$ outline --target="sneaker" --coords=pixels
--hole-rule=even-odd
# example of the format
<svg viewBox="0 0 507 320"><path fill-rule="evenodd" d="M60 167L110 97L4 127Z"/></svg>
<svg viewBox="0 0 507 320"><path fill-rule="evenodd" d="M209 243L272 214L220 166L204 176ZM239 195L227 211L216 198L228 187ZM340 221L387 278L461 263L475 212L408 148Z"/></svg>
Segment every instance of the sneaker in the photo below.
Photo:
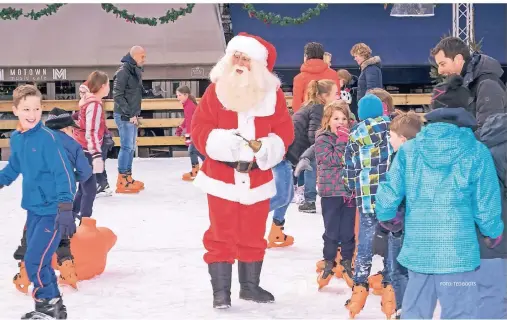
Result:
<svg viewBox="0 0 507 320"><path fill-rule="evenodd" d="M316 207L315 202L306 202L304 203L298 207L299 211L305 213L316 213Z"/></svg>
<svg viewBox="0 0 507 320"><path fill-rule="evenodd" d="M294 196L292 201L291 202L291 203L295 203L300 205L304 203L304 184L303 186L299 186L295 185L294 188Z"/></svg>

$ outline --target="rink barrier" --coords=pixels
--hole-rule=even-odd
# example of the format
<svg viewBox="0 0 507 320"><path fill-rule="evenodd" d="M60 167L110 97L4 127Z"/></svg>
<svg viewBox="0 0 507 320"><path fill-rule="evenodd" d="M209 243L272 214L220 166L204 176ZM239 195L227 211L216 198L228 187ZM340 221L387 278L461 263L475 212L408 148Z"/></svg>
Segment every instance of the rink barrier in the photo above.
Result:
<svg viewBox="0 0 507 320"><path fill-rule="evenodd" d="M144 99L141 107L143 111L168 111L181 112L183 108L180 102L176 99ZM154 137L137 137L137 146L143 147L164 146L185 146L184 137L170 136L158 136ZM431 94L392 94L395 106L426 105L430 104L431 98ZM143 118L140 122L140 129L159 128L177 128L182 122L184 118L167 118L145 119ZM47 112L56 107L69 111L76 111L79 109L77 100L43 100L43 111ZM17 120L0 120L0 130L13 130L16 128ZM12 101L0 101L0 113L12 113ZM109 112L113 111L114 104L112 100L105 100L105 111ZM9 139L0 139L0 148L9 148ZM116 123L112 120L106 120L108 128L113 129L117 129ZM291 106L292 98L288 96L286 99L288 107ZM116 145L119 145L119 137L114 137Z"/></svg>

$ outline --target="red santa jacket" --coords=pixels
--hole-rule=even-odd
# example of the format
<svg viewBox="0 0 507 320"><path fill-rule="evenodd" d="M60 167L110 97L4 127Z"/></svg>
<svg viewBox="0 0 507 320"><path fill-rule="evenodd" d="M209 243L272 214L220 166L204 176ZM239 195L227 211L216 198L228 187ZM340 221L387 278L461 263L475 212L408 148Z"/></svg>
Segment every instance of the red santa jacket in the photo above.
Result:
<svg viewBox="0 0 507 320"><path fill-rule="evenodd" d="M192 120L192 139L195 146L206 158L202 165L201 169L194 181L194 185L198 186L206 193L227 200L247 205L251 205L271 198L276 194L276 188L271 169L282 161L289 145L294 141L294 129L291 117L288 112L284 95L281 89L275 90L268 94L259 106L247 112L238 113L227 109L220 101L215 92L215 84L211 84L206 91L194 113ZM239 152L239 156L235 157L232 151L223 148L217 132L223 129L237 129L242 136L247 139L259 139L262 143L262 148L255 154L246 143ZM229 162L244 161L256 161L259 168L246 173L241 173L221 162L223 161Z"/></svg>
<svg viewBox="0 0 507 320"><path fill-rule="evenodd" d="M74 137L80 144L85 152L91 153L93 157L101 157L101 147L104 135L107 130L105 122L105 115L103 111L102 101L93 95L91 94L87 94L80 100L79 104L80 108L78 117L80 129L74 130Z"/></svg>

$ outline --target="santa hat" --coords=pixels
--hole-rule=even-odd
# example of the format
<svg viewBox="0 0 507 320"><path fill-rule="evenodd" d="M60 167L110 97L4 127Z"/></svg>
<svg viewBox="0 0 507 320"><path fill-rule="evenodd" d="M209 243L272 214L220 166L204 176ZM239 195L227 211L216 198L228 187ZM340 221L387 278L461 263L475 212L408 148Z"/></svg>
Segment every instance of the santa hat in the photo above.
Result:
<svg viewBox="0 0 507 320"><path fill-rule="evenodd" d="M232 54L237 51L243 53L247 55L252 59L258 61L262 63L267 67L269 71L273 71L277 55L275 47L270 43L260 37L241 32L236 36L231 39L228 44L226 50L226 54Z"/></svg>

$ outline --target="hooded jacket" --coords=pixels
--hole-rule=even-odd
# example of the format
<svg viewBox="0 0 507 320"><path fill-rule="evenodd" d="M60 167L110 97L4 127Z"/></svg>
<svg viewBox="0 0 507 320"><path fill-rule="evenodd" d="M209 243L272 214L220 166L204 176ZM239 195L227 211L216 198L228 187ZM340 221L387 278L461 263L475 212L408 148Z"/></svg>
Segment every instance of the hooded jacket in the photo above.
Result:
<svg viewBox="0 0 507 320"><path fill-rule="evenodd" d="M114 109L114 113L118 113L129 119L140 114L142 97L144 90L142 83L142 70L131 56L128 54L121 59L122 64L116 72L113 78L113 89Z"/></svg>
<svg viewBox="0 0 507 320"><path fill-rule="evenodd" d="M383 88L383 84L381 66L381 60L379 56L375 56L363 61L360 67L361 68L361 72L358 78L357 85L357 102L364 96L369 89L378 88Z"/></svg>
<svg viewBox="0 0 507 320"><path fill-rule="evenodd" d="M376 212L379 221L387 221L395 217L399 205L406 197L405 236L402 249L397 259L402 265L414 272L428 274L443 274L473 271L480 265L479 242L476 235L475 224L483 235L495 238L502 234L504 227L501 217L500 190L498 183L490 183L498 179L493 160L489 151L485 145L477 141L471 129L459 127L449 123L430 123L413 139L402 145L393 161L385 182L381 183L377 191Z"/></svg>
<svg viewBox="0 0 507 320"><path fill-rule="evenodd" d="M79 129L74 130L74 137L82 147L84 151L92 155L93 158L102 157L102 150L103 138L107 130L105 119L105 114L101 100L91 93L84 93L79 103L80 109L77 116L79 127Z"/></svg>
<svg viewBox="0 0 507 320"><path fill-rule="evenodd" d="M321 80L328 79L334 81L339 89L339 82L337 72L329 67L327 63L320 59L309 59L304 62L300 69L301 72L294 78L293 83L293 93L292 108L295 113L300 109L305 99L305 95L308 84L313 80Z"/></svg>
<svg viewBox="0 0 507 320"><path fill-rule="evenodd" d="M496 114L487 118L483 126L478 132L480 140L488 147L492 155L495 165L500 184L502 200L502 219L505 225L507 222L507 114ZM485 244L483 235L479 232L478 232L481 254L481 259L507 258L507 228L504 228L503 237L503 241L496 247L492 249L488 248Z"/></svg>
<svg viewBox="0 0 507 320"><path fill-rule="evenodd" d="M479 127L481 127L489 116L499 113L507 113L507 94L505 85L500 79L503 74L503 69L498 61L484 54L473 54L470 61L466 64L463 70L462 75L464 79L464 85L470 89L472 96L470 103L467 109L476 117Z"/></svg>

